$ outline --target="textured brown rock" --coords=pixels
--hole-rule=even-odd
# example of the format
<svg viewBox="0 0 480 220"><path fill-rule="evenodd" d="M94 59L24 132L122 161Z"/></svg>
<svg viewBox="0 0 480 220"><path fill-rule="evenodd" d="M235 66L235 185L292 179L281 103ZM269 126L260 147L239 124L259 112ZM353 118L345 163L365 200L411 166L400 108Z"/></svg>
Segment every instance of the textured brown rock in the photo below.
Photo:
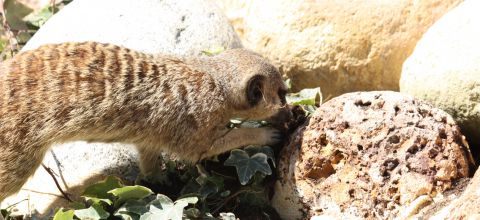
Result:
<svg viewBox="0 0 480 220"><path fill-rule="evenodd" d="M313 216L336 216L343 219L358 218L375 218L384 219L397 217L404 218L415 214L453 185L454 181L469 175L469 167L472 162L468 146L458 127L448 114L425 103L395 92L364 92L346 94L331 100L321 106L313 115L308 124L297 130L288 146L283 149L279 169L280 180L276 183L274 196L272 202L283 219L302 219Z"/></svg>
<svg viewBox="0 0 480 220"><path fill-rule="evenodd" d="M372 1L352 0L322 1L260 0L262 1L215 0L224 10L242 39L245 46L261 53L269 58L291 79L295 90L307 87L321 86L325 98L333 97L347 92L365 90L399 89L398 83L403 62L411 53L417 41L422 35L439 17L463 0L425 0L419 1L409 0Z"/></svg>

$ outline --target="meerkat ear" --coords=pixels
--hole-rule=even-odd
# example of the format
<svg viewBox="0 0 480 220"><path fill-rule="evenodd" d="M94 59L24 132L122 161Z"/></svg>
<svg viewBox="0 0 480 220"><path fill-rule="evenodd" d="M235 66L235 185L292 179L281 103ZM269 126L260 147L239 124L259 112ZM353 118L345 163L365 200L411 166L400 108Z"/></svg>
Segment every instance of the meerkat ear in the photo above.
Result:
<svg viewBox="0 0 480 220"><path fill-rule="evenodd" d="M254 75L256 76L251 77L248 81L246 89L246 96L247 100L250 105L250 106L254 106L258 104L261 100L263 97L263 88L265 77L260 75Z"/></svg>

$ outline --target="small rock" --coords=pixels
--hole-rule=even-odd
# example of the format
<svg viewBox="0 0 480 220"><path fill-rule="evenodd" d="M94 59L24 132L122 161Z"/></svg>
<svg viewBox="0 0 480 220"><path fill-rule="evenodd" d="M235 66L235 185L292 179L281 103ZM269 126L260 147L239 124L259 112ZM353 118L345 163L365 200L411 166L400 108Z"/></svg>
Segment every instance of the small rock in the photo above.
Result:
<svg viewBox="0 0 480 220"><path fill-rule="evenodd" d="M283 219L303 219L315 216L336 216L342 219L381 219L404 218L412 216L433 201L433 197L440 195L459 179L468 177L472 161L468 146L458 127L452 120L439 121L435 118L451 118L448 114L425 103L395 92L357 92L343 95L326 102L313 114L308 123L297 129L288 145L282 150L279 166L279 179L275 185L275 194L271 202Z"/></svg>
<svg viewBox="0 0 480 220"><path fill-rule="evenodd" d="M423 36L415 48L412 54L406 61L403 67L400 83L401 92L411 94L417 98L426 100L435 106L451 114L460 126L470 145L476 159L480 158L480 111L480 45L479 41L480 37L480 15L477 10L480 6L480 1L472 0L467 0L438 20Z"/></svg>

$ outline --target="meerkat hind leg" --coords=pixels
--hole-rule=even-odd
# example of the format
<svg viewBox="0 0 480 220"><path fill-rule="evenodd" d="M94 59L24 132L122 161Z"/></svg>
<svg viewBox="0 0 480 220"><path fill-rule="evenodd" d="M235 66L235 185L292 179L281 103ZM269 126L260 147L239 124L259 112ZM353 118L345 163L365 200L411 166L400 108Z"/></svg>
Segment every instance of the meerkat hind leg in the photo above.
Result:
<svg viewBox="0 0 480 220"><path fill-rule="evenodd" d="M27 181L30 176L34 174L34 173L41 164L45 154L48 149L49 148L39 147L12 146L4 150L4 154L0 154L0 203L8 196L16 192L18 192ZM29 151L25 150L18 150L16 149L29 148ZM15 150L8 150L13 149Z"/></svg>
<svg viewBox="0 0 480 220"><path fill-rule="evenodd" d="M154 177L157 172L161 171L163 158L162 153L162 151L156 150L152 150L148 148L139 148L139 163L141 174L145 177Z"/></svg>

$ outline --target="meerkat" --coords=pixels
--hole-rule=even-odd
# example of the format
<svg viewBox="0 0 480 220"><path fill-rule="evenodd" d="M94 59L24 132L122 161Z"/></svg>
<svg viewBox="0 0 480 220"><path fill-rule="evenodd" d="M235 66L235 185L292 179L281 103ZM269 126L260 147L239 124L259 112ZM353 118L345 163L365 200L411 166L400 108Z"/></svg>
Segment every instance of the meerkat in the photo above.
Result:
<svg viewBox="0 0 480 220"><path fill-rule="evenodd" d="M272 145L280 142L281 134L275 129L266 127L230 129L226 126L231 118L242 118L256 120L269 118L286 106L285 96L287 89L277 69L258 54L244 49L232 49L212 57L179 57L143 53L115 45L90 42L46 45L34 50L23 52L0 65L0 201L19 190L40 164L51 144L80 140L100 142L118 142L134 144L139 152L141 172L147 176L153 174L158 167L157 159L162 152L173 153L185 160L193 162L237 148L248 145Z"/></svg>

